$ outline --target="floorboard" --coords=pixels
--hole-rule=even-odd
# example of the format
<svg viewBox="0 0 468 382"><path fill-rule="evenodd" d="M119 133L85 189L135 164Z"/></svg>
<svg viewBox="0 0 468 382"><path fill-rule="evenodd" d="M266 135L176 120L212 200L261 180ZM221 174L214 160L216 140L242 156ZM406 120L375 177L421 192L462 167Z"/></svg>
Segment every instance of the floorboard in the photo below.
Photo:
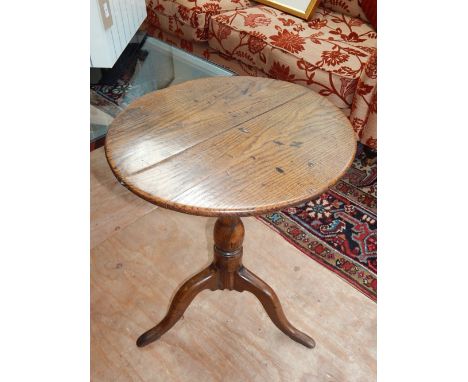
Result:
<svg viewBox="0 0 468 382"><path fill-rule="evenodd" d="M91 200L91 248L93 248L107 238L145 214L151 211L157 207L137 197L124 187L120 185L112 173L106 160L103 147L91 152L90 168Z"/></svg>
<svg viewBox="0 0 468 382"><path fill-rule="evenodd" d="M290 321L315 339L317 346L312 350L292 341L274 326L255 297L251 294L225 291L204 291L197 296L180 321L158 341L142 349L136 347L135 342L138 336L158 322L164 315L175 290L188 278L210 262L214 219L186 215L154 207L135 197L117 182L108 168L102 150L92 152L92 212L91 290L91 381L360 381L376 381L376 304L329 271L303 254L262 223L254 218L243 219L246 229L244 264L274 288Z"/></svg>

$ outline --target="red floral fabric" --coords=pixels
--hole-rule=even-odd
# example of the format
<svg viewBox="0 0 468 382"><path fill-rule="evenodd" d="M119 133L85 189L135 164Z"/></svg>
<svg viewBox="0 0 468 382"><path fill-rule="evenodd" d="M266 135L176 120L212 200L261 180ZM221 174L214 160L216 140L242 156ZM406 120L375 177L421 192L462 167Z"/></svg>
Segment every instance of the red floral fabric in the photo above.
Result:
<svg viewBox="0 0 468 382"><path fill-rule="evenodd" d="M364 10L363 4L362 3L366 0L320 0L320 6L342 14L356 18L359 18L364 21L368 23L368 19Z"/></svg>
<svg viewBox="0 0 468 382"><path fill-rule="evenodd" d="M153 24L157 25L181 38L188 40L201 41L206 41L208 36L208 24L211 16L227 11L247 8L253 4L248 0L146 0L148 12L148 17Z"/></svg>
<svg viewBox="0 0 468 382"><path fill-rule="evenodd" d="M358 81L356 92L354 97L349 118L355 130L358 134L361 142L372 149L377 149L377 62L377 51L374 49Z"/></svg>
<svg viewBox="0 0 468 382"><path fill-rule="evenodd" d="M257 67L273 78L298 83L309 87L326 97L341 109L349 116L357 135L362 140L363 135L375 148L375 126L368 125L370 114L375 111L376 89L376 33L370 26L359 19L350 17L321 7L317 8L312 19L308 22L265 6L257 6L246 9L228 12L211 17L209 43L210 47L251 66Z"/></svg>

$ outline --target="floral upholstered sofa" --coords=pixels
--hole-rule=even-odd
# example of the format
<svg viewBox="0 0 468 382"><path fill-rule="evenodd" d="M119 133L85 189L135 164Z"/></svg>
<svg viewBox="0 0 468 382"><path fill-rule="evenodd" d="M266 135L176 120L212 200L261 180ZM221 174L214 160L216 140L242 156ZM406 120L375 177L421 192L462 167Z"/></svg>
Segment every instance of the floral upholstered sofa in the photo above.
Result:
<svg viewBox="0 0 468 382"><path fill-rule="evenodd" d="M368 0L322 0L309 22L272 8L246 0L147 0L148 16L146 26L147 33L172 44L224 66L241 75L266 76L307 86L326 97L337 106L348 116L360 141L369 148L376 149L377 62L376 31L369 20L375 25L375 12L367 19L362 5ZM377 0L372 0L375 9Z"/></svg>

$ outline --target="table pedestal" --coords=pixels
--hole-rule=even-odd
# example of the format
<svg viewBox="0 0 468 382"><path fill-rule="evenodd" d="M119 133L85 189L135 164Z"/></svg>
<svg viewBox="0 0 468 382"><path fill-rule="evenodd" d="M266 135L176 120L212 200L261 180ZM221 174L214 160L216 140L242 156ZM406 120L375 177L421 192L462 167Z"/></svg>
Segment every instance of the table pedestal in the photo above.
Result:
<svg viewBox="0 0 468 382"><path fill-rule="evenodd" d="M244 225L239 217L221 217L216 220L214 231L214 259L212 264L185 282L177 292L173 299L166 315L160 323L140 336L136 342L139 347L146 346L159 338L173 326L180 319L187 308L198 293L205 289L216 290L235 290L240 292L248 291L254 294L260 301L274 324L284 333L294 340L310 348L315 346L314 340L304 333L295 328L287 319L283 311L279 300L272 288L242 265L242 245L244 237Z"/></svg>

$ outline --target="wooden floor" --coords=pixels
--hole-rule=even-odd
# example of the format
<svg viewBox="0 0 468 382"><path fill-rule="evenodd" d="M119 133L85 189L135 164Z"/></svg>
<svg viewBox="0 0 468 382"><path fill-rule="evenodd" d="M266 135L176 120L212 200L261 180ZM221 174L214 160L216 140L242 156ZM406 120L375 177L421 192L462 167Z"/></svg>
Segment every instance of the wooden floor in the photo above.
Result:
<svg viewBox="0 0 468 382"><path fill-rule="evenodd" d="M190 216L158 208L134 196L116 181L107 165L102 147L91 154L91 381L332 381L376 381L376 304L335 275L296 249L275 232L255 218L243 219L246 229L244 252L244 264L273 287L281 300L286 315L293 324L313 337L317 344L316 349L309 349L291 340L276 328L252 294L224 291L204 291L196 298L186 312L183 319L159 340L144 348L137 348L135 342L138 336L158 322L164 315L175 290L189 277L211 261L212 229L215 219Z"/></svg>

